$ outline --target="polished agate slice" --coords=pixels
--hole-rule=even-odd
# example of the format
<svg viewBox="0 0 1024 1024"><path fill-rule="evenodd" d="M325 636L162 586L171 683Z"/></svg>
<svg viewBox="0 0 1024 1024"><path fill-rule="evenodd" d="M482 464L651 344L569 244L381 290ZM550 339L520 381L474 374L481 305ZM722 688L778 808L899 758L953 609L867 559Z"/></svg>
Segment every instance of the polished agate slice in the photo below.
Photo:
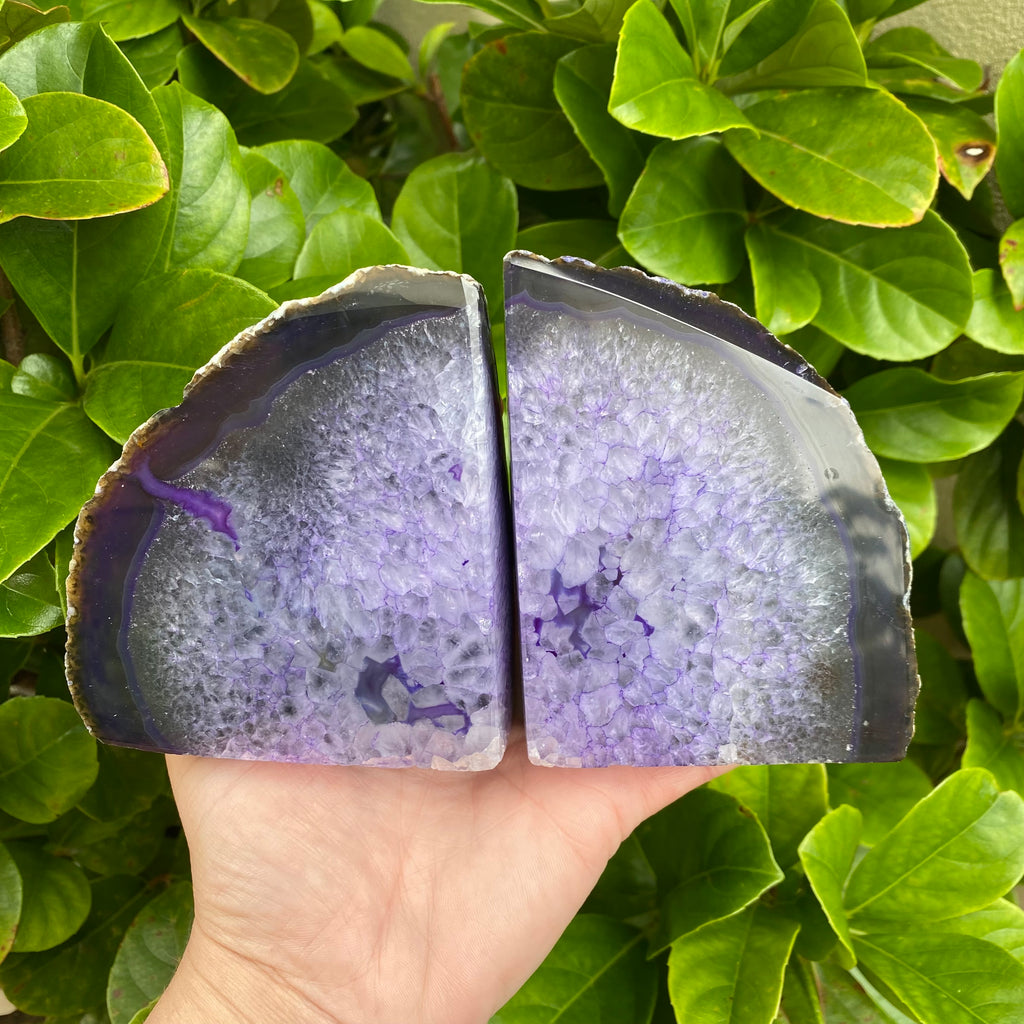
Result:
<svg viewBox="0 0 1024 1024"><path fill-rule="evenodd" d="M494 370L480 288L464 277L385 266L362 271L316 299L292 302L234 341L194 378L181 405L157 415L134 434L80 517L69 587L69 677L78 707L96 735L112 743L176 753L317 763L484 769L497 765L505 747L509 706L510 600L507 491Z"/></svg>
<svg viewBox="0 0 1024 1024"><path fill-rule="evenodd" d="M513 499L526 729L529 755L536 764L555 766L658 765L890 760L902 757L909 739L917 683L907 602L910 564L905 526L849 408L803 360L739 310L711 296L628 270L606 271L572 258L553 262L516 252L506 261L506 322Z"/></svg>

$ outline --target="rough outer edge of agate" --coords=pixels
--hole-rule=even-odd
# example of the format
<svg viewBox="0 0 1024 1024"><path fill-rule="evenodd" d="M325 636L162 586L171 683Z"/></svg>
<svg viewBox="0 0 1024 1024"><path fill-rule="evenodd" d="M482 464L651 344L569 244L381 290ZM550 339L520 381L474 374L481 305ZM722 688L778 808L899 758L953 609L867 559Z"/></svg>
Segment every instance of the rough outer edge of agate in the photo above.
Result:
<svg viewBox="0 0 1024 1024"><path fill-rule="evenodd" d="M173 418L178 407L195 389L258 343L263 336L272 332L277 325L297 313L314 309L348 293L357 292L361 286L373 284L373 279L386 273L403 272L411 279L446 278L461 281L468 294L476 293L483 303L485 299L482 287L470 276L449 271L436 271L399 264L386 264L357 269L341 281L315 296L287 300L260 321L242 330L201 367L197 369L183 391L179 404L157 411L133 431L124 445L121 454L100 478L92 495L81 509L74 526L74 544L65 586L67 605L66 623L65 676L76 709L91 733L98 736L100 731L79 685L80 669L77 634L73 628L78 619L79 579L82 563L81 554L91 532L91 517L100 506L106 490L128 470L134 458L145 449L149 438L160 432L164 424Z"/></svg>

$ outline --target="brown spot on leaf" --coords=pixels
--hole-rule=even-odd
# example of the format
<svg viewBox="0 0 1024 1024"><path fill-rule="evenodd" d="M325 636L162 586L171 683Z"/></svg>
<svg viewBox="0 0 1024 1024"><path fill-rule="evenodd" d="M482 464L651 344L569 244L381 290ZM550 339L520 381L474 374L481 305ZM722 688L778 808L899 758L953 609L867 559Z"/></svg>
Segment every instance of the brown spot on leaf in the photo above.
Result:
<svg viewBox="0 0 1024 1024"><path fill-rule="evenodd" d="M987 160L992 154L992 148L991 144L985 141L975 141L962 144L956 150L958 159L966 163L980 164Z"/></svg>
<svg viewBox="0 0 1024 1024"><path fill-rule="evenodd" d="M495 41L493 45L498 52L503 55L507 55L507 47L505 41L502 39L498 39L500 40Z"/></svg>

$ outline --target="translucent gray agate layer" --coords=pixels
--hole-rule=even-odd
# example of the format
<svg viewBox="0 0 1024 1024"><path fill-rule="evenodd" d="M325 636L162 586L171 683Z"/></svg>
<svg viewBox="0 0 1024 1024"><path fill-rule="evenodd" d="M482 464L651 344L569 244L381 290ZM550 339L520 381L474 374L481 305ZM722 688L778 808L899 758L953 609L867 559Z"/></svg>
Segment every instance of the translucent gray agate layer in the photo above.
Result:
<svg viewBox="0 0 1024 1024"><path fill-rule="evenodd" d="M906 602L907 582L905 528L847 406L795 355L735 309L714 298L628 272L602 272L580 261L549 262L514 253L506 270L511 455L527 741L531 760L553 766L657 765L867 760L900 757L908 739L916 680Z"/></svg>

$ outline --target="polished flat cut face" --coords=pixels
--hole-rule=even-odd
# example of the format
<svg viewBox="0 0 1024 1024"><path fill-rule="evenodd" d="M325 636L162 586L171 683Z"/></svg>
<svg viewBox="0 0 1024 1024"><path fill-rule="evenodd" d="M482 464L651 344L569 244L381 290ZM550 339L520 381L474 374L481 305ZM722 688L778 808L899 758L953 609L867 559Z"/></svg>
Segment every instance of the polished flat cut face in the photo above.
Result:
<svg viewBox="0 0 1024 1024"><path fill-rule="evenodd" d="M78 696L102 738L174 752L306 762L481 769L495 766L504 751L508 717L509 649L506 482L496 438L500 437L489 345L484 340L478 289L462 278L388 268L368 272L335 294L298 306L256 332L197 383L184 403L128 452L89 512L80 542L74 600L78 622L107 587L107 568L95 559L113 520L134 519L128 551L119 551L125 575L106 597L123 612L116 634L116 660L79 638L76 653ZM134 497L127 511L115 499L127 492Z"/></svg>
<svg viewBox="0 0 1024 1024"><path fill-rule="evenodd" d="M631 272L600 272L579 261L547 261L515 253L506 268L509 404L523 678L528 749L535 763L554 766L663 765L869 760L901 757L909 736L916 680L906 607L905 532L847 405L791 353L733 307Z"/></svg>

